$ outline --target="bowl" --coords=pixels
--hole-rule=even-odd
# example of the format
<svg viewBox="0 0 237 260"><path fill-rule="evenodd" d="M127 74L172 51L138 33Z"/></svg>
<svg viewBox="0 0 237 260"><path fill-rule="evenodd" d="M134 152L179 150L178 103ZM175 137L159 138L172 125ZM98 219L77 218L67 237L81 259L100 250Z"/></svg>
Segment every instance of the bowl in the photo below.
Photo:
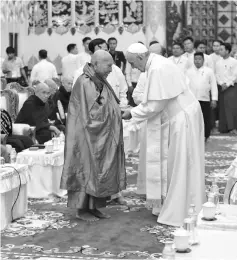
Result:
<svg viewBox="0 0 237 260"><path fill-rule="evenodd" d="M189 232L182 228L181 228L177 230L173 233L174 237L174 240L175 246L178 251L184 251L188 249L189 248L189 244L190 234Z"/></svg>
<svg viewBox="0 0 237 260"><path fill-rule="evenodd" d="M215 217L216 211L216 205L212 202L209 201L203 204L203 217L206 219L213 219Z"/></svg>

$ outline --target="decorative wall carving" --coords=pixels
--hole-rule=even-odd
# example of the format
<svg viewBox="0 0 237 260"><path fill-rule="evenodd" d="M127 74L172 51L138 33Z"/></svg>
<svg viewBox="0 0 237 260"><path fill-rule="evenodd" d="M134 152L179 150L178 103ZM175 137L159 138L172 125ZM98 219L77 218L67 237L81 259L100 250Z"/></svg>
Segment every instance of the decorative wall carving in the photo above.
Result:
<svg viewBox="0 0 237 260"><path fill-rule="evenodd" d="M71 23L71 1L66 1L68 0L63 1L59 0L53 0L52 3L52 26L55 31L60 34L64 34L64 33L68 32L68 31L72 24Z"/></svg>
<svg viewBox="0 0 237 260"><path fill-rule="evenodd" d="M188 16L187 17L187 25L189 25L190 31L190 35L192 35L193 36L195 40L206 40L209 49L211 49L212 41L216 38L217 34L217 26L216 28L217 20L217 15L216 17L217 10L217 6L218 2L216 1L187 1L186 4L186 8Z"/></svg>
<svg viewBox="0 0 237 260"><path fill-rule="evenodd" d="M125 29L126 30L131 33L136 33L141 29L145 32L145 1L139 0L92 0L53 0L51 1L31 1L30 7L29 30L38 34L45 32L46 28L49 35L54 31L60 34L66 33L70 30L73 36L77 31L83 34L86 34L90 32L94 29L96 35L101 29L108 34L114 32L117 28L121 35ZM160 15L163 15L159 8L155 8L155 12L151 6L152 13L153 15L151 19L159 20ZM158 1L158 5L164 5L166 1ZM155 3L149 4L150 6L157 5L156 1L151 1ZM154 24L158 23L151 23L152 30L154 31Z"/></svg>
<svg viewBox="0 0 237 260"><path fill-rule="evenodd" d="M103 29L103 31L107 33L111 33L115 31L119 24L119 2L116 0L106 0L104 1L99 1L99 24Z"/></svg>
<svg viewBox="0 0 237 260"><path fill-rule="evenodd" d="M29 18L28 19L29 29L28 33L34 33L38 35L44 33L48 25L48 12L47 1L30 1L28 7Z"/></svg>
<svg viewBox="0 0 237 260"><path fill-rule="evenodd" d="M221 41L228 42L233 44L237 44L236 38L237 18L236 5L236 1L219 1L218 4L217 9L218 15L217 13L218 21L218 39L223 40Z"/></svg>
<svg viewBox="0 0 237 260"><path fill-rule="evenodd" d="M165 1L149 1L148 7L147 10L147 23L150 27L153 34L154 36L158 28L158 26L164 27L166 26L165 13L164 14L165 6Z"/></svg>
<svg viewBox="0 0 237 260"><path fill-rule="evenodd" d="M166 39L168 52L171 52L172 46L173 41L177 41L180 36L182 25L182 20L181 16L183 5L182 6L182 1L166 1L166 31L167 31L166 35Z"/></svg>
<svg viewBox="0 0 237 260"><path fill-rule="evenodd" d="M95 25L95 3L93 0L91 1L87 1L84 0L80 1L75 1L75 6L76 20L75 22L79 32L80 32L83 34L89 33Z"/></svg>
<svg viewBox="0 0 237 260"><path fill-rule="evenodd" d="M131 0L129 1L123 1L123 23L128 32L133 33L135 33L140 30L144 22L144 5L143 1L139 1Z"/></svg>

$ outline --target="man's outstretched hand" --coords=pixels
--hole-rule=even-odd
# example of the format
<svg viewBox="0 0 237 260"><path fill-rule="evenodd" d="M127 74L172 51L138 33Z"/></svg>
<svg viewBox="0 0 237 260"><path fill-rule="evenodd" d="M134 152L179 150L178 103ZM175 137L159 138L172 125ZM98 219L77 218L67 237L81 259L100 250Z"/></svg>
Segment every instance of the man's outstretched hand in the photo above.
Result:
<svg viewBox="0 0 237 260"><path fill-rule="evenodd" d="M123 111L122 115L122 119L127 120L131 119L132 117L131 112L130 114L130 110L127 110Z"/></svg>

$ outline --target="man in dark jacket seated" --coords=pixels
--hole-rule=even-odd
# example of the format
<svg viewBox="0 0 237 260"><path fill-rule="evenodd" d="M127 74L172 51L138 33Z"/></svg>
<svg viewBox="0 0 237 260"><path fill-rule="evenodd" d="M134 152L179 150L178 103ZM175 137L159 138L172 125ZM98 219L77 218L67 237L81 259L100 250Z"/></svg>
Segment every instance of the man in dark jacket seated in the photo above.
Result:
<svg viewBox="0 0 237 260"><path fill-rule="evenodd" d="M37 141L41 144L48 141L52 138L52 133L59 137L60 132L59 129L49 122L48 116L49 112L49 108L47 103L50 93L49 87L44 83L41 82L36 85L35 90L35 95L30 96L25 102L18 115L15 123L23 123L28 124L36 127L36 137Z"/></svg>
<svg viewBox="0 0 237 260"><path fill-rule="evenodd" d="M50 120L55 120L55 124L60 130L64 131L65 129L66 119L66 115L68 110L68 106L71 94L73 79L68 77L63 77L62 80L62 84L59 89L54 95L52 99L53 99L55 105L53 110L51 111L50 116L49 115Z"/></svg>
<svg viewBox="0 0 237 260"><path fill-rule="evenodd" d="M6 135L6 144L8 144L15 148L17 153L21 152L21 151L30 147L33 145L33 141L32 140L29 136L21 135L16 135L12 134L13 130L12 121L10 116L6 110L1 109L1 135Z"/></svg>

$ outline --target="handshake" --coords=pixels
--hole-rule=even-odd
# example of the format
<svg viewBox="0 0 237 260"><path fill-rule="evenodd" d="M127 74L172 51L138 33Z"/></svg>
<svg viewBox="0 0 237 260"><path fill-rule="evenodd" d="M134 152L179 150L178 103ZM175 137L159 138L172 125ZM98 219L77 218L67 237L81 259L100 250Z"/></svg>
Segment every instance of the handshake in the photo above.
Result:
<svg viewBox="0 0 237 260"><path fill-rule="evenodd" d="M131 119L132 118L131 111L130 113L131 108L126 108L128 109L121 109L122 119L127 120Z"/></svg>

